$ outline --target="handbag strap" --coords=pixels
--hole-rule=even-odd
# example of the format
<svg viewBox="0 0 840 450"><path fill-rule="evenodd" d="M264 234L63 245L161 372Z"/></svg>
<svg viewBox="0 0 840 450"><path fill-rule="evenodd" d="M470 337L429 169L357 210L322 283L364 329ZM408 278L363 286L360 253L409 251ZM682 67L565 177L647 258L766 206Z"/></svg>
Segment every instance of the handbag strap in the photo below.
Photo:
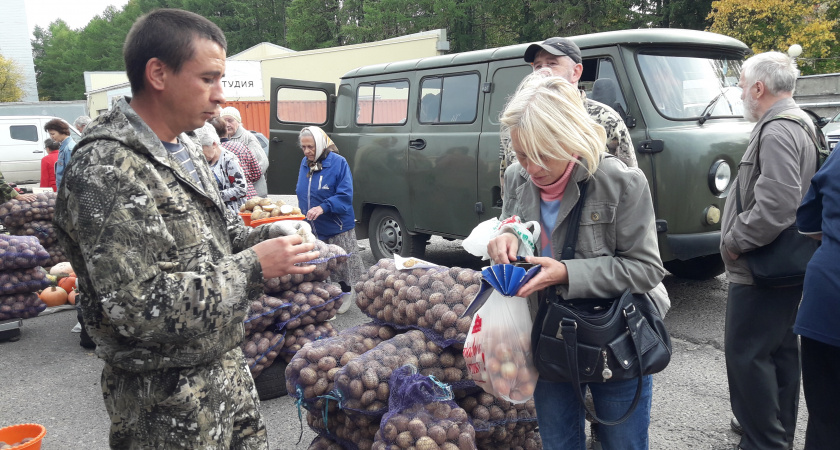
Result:
<svg viewBox="0 0 840 450"><path fill-rule="evenodd" d="M633 401L627 412L621 417L614 421L609 421L599 418L594 410L590 408L583 397L578 365L577 348L577 324L575 320L567 318L562 319L560 324L561 334L565 343L565 348L573 385L578 387L574 389L580 402L596 422L609 426L620 424L627 420L635 410L639 402L643 386L642 362L641 339L639 328L644 319L632 303L623 308L623 313L632 342L633 341L639 367L639 373L637 386ZM624 295L631 295L628 291Z"/></svg>
<svg viewBox="0 0 840 450"><path fill-rule="evenodd" d="M574 259L576 246L580 224L580 217L581 219L583 205L588 186L588 182L585 180L578 183L580 194L579 198L573 209L569 214L569 225L566 233L565 240L561 253L561 260L567 260Z"/></svg>

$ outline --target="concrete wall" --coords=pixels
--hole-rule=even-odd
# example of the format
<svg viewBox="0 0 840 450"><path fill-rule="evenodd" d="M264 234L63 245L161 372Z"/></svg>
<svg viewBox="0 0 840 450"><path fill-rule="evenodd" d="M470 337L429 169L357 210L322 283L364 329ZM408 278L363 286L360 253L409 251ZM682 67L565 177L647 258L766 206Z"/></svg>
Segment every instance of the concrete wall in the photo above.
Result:
<svg viewBox="0 0 840 450"><path fill-rule="evenodd" d="M72 125L76 118L83 115L87 115L86 110L86 103L83 99L78 101L33 102L0 103L0 115L5 116L48 116L59 117Z"/></svg>
<svg viewBox="0 0 840 450"><path fill-rule="evenodd" d="M800 107L812 110L819 115L830 118L837 114L840 110L840 73L831 74L804 76L798 78L794 95L794 98Z"/></svg>

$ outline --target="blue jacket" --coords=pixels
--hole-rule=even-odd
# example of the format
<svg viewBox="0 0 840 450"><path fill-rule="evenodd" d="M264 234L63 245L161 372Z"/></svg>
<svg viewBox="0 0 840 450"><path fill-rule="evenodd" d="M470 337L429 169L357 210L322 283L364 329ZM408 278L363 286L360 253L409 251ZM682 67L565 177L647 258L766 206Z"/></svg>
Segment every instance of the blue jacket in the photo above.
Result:
<svg viewBox="0 0 840 450"><path fill-rule="evenodd" d="M840 347L840 298L837 294L840 290L840 279L837 275L840 270L840 146L837 146L820 169L811 180L811 186L797 212L797 225L800 232L807 234L822 232L822 243L807 266L803 290L803 299L800 306L794 328L795 333L832 346Z"/></svg>
<svg viewBox="0 0 840 450"><path fill-rule="evenodd" d="M313 232L319 240L325 240L331 237L353 229L355 225L355 219L352 202L353 198L353 183L352 176L346 159L332 151L322 162L323 169L308 177L309 169L305 156L301 163L296 191L299 207L304 215L310 209L319 205L325 212L312 223Z"/></svg>
<svg viewBox="0 0 840 450"><path fill-rule="evenodd" d="M66 168L70 161L73 149L74 149L76 144L72 137L69 136L63 140L59 148L59 155L55 165L55 171L56 187L59 188Z"/></svg>

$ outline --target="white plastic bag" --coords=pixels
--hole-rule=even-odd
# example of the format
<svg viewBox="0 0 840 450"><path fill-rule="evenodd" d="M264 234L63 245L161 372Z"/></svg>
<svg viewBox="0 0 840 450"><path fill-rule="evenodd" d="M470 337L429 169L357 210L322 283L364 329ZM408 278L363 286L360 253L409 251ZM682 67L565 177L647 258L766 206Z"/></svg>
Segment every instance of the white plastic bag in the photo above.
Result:
<svg viewBox="0 0 840 450"><path fill-rule="evenodd" d="M539 237L541 229L539 223L535 221L531 221L523 223L518 216L513 216L500 222L497 218L490 219L481 223L474 228L470 234L462 243L464 249L475 256L480 256L484 260L490 259L487 250L487 246L492 239L503 233L513 233L519 238L520 244L518 249L517 256L534 256L534 249L535 237Z"/></svg>
<svg viewBox="0 0 840 450"><path fill-rule="evenodd" d="M468 313L474 306L481 305L474 314L469 333L464 344L463 354L467 364L468 371L477 385L492 395L517 404L525 402L532 398L538 377L538 373L534 366L531 351L531 337L532 321L527 299L513 296L518 290L536 271L526 273L524 269L510 265L495 265L483 271L482 289L468 309ZM501 279L487 279L496 276Z"/></svg>

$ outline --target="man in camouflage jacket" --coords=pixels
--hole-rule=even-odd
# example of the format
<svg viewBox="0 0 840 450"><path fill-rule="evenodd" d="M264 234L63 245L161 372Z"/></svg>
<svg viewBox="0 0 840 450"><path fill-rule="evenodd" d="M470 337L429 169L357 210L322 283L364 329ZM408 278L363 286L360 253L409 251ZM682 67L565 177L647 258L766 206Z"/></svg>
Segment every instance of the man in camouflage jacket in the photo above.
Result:
<svg viewBox="0 0 840 450"><path fill-rule="evenodd" d="M524 57L525 61L532 64L534 71L543 70L553 76L560 76L576 86L581 76L583 68L581 54L578 46L571 40L559 37L552 37L540 44L533 44L527 49ZM627 127L619 114L609 106L587 98L585 92L581 91L581 96L587 111L594 121L604 127L607 136L606 151L611 154L616 156L629 167L638 167L634 148ZM500 177L504 187L504 171L516 161L514 154L503 145L501 151L501 170Z"/></svg>
<svg viewBox="0 0 840 450"><path fill-rule="evenodd" d="M267 438L252 377L240 349L248 306L262 294L262 279L289 273L307 273L315 266L294 266L318 256L297 236L275 238L273 227L248 228L224 206L203 154L183 132L199 127L216 112L224 99L221 88L226 44L220 29L199 15L176 10L157 10L139 19L129 34L124 51L134 99L123 98L90 125L74 153L58 195L55 219L61 243L77 274L85 328L97 345L96 354L105 361L102 377L103 396L111 421L111 448L227 448L268 449ZM157 39L158 43L137 52L137 48Z"/></svg>

